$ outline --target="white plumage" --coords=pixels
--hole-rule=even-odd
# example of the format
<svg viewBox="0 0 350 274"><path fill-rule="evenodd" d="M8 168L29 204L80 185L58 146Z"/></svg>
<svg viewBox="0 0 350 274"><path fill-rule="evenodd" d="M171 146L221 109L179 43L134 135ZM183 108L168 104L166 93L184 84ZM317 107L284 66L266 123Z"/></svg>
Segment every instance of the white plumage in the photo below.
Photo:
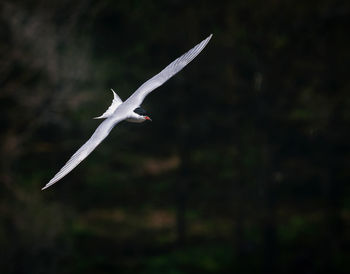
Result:
<svg viewBox="0 0 350 274"><path fill-rule="evenodd" d="M108 109L100 116L96 117L93 118L96 119L102 119L107 118L113 114L113 113L120 104L122 104L122 100L120 98L115 92L112 88L111 90L113 93L114 97L112 103Z"/></svg>
<svg viewBox="0 0 350 274"><path fill-rule="evenodd" d="M97 128L88 141L76 152L73 155L61 169L42 189L43 190L54 184L61 179L77 166L82 161L106 138L115 125L124 120L135 122L142 122L151 118L143 114L138 114L135 110L139 108L146 96L155 89L163 84L182 69L198 55L204 48L212 37L212 34L193 48L171 63L159 73L140 86L127 100L123 102L116 93L112 90L114 97L111 105L105 113L95 119L106 118Z"/></svg>

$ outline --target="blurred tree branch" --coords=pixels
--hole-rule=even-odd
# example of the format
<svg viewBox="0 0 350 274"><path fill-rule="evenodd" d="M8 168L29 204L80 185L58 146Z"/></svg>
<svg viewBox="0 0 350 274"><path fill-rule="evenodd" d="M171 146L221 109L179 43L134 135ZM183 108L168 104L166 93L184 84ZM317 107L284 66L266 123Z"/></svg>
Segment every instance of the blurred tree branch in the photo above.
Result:
<svg viewBox="0 0 350 274"><path fill-rule="evenodd" d="M12 105L5 114L9 122L3 130L1 150L2 158L7 160L2 163L1 180L4 185L19 194L18 186L13 186L13 181L11 169L14 163L26 149L25 145L28 140L39 127L49 122L61 122L59 113L52 111L63 107L62 102L69 100L73 107L85 100L75 91L77 84L87 79L91 70L89 60L89 46L85 37L81 37L80 41L76 38L81 26L77 23L88 5L90 1L79 1L64 10L66 20L55 21L62 14L63 4L55 1L53 6L47 6L44 1L36 3L37 7L33 10L29 7L9 1L1 3L1 20L5 27L2 35L8 43L0 48L1 59L0 64L1 69L0 73L1 91L0 97L3 102L10 100Z"/></svg>

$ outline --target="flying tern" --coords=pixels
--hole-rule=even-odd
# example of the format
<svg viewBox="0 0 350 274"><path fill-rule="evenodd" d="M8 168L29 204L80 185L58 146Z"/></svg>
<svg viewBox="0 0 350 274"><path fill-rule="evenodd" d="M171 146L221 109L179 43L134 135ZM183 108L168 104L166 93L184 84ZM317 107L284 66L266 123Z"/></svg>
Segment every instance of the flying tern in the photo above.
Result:
<svg viewBox="0 0 350 274"><path fill-rule="evenodd" d="M117 94L112 90L114 98L109 108L100 116L94 119L105 119L97 128L90 138L82 147L78 149L62 168L58 172L42 189L43 190L54 184L61 179L71 171L93 151L108 135L115 125L124 120L131 122L140 123L151 119L146 112L140 105L148 94L163 84L181 70L197 56L205 47L211 38L212 34L187 52L172 62L159 73L151 78L139 87L124 103Z"/></svg>

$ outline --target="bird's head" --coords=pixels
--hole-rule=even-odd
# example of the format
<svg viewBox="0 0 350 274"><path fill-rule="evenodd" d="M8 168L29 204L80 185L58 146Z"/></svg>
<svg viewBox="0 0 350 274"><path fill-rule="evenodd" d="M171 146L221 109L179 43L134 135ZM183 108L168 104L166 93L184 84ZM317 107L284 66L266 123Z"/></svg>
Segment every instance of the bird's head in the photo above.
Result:
<svg viewBox="0 0 350 274"><path fill-rule="evenodd" d="M134 112L135 113L138 115L140 120L144 121L149 120L147 121L152 121L150 117L149 117L147 113L143 108L139 107L135 109Z"/></svg>

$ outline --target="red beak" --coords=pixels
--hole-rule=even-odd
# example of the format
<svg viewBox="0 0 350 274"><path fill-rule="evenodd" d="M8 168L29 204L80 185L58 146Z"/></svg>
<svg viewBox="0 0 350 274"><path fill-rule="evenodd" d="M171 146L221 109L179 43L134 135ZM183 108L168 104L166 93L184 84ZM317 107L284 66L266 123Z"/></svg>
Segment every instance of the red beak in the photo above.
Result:
<svg viewBox="0 0 350 274"><path fill-rule="evenodd" d="M153 120L148 116L145 116L145 119L151 121Z"/></svg>

